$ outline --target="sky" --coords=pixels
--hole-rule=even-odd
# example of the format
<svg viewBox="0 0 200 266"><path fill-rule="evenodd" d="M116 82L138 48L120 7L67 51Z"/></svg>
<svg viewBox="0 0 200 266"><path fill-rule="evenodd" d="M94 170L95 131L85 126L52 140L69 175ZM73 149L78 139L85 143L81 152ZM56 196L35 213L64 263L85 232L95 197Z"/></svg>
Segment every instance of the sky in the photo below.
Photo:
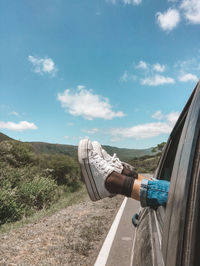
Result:
<svg viewBox="0 0 200 266"><path fill-rule="evenodd" d="M200 69L200 0L194 0L41 0L1 0L0 5L0 132L20 141L39 141L44 142L77 145L81 138L89 137L92 141L97 139L101 144L119 147L143 149L155 146L159 143L166 141L179 115L199 79Z"/></svg>

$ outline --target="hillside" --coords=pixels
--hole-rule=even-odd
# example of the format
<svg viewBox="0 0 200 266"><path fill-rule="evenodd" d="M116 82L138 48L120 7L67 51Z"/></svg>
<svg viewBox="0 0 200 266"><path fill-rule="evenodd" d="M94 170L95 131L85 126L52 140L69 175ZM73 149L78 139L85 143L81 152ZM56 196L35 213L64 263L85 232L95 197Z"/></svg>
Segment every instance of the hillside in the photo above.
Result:
<svg viewBox="0 0 200 266"><path fill-rule="evenodd" d="M157 167L160 157L161 153L157 153L156 155L146 155L138 158L138 157L132 159L128 161L129 164L134 166L135 170L140 173L149 173L153 174L155 171Z"/></svg>
<svg viewBox="0 0 200 266"><path fill-rule="evenodd" d="M147 155L152 155L156 153L151 151L154 148L142 149L136 149L120 148L109 146L103 146L106 151L110 154L112 154L116 153L120 160L128 162L126 161L128 161L133 158L138 157L139 157Z"/></svg>
<svg viewBox="0 0 200 266"><path fill-rule="evenodd" d="M44 142L26 142L27 144L31 144L33 147L36 154L61 154L69 156L75 158L77 157L77 146L73 145L59 144L55 144ZM153 155L156 153L151 151L154 148L142 149L137 149L119 148L111 146L105 145L103 145L103 147L108 153L112 155L112 154L116 153L119 158L123 161L128 161L136 157L141 157L147 155ZM11 138L6 135L2 133L0 133L0 142L6 140L12 140Z"/></svg>
<svg viewBox="0 0 200 266"><path fill-rule="evenodd" d="M0 132L0 142L6 140L13 140L11 138L4 134Z"/></svg>
<svg viewBox="0 0 200 266"><path fill-rule="evenodd" d="M36 153L37 154L41 153L44 154L62 154L67 155L71 157L77 157L77 146L61 144L54 144L42 142L26 142L33 146Z"/></svg>
<svg viewBox="0 0 200 266"><path fill-rule="evenodd" d="M77 146L60 144L54 144L42 142L30 142L28 143L32 144L36 153L57 154L62 154L67 155L71 157L77 157ZM103 147L108 153L112 155L112 154L116 153L119 158L123 161L127 161L133 158L148 155L153 155L152 148L146 149L134 149L120 148L109 146L104 146L103 144Z"/></svg>

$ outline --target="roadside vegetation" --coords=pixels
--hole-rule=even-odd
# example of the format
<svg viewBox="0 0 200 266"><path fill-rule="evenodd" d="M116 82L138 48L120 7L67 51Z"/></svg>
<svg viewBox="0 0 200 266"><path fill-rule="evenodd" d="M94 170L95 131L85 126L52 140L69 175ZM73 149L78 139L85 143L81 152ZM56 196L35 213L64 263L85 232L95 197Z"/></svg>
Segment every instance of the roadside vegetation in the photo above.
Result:
<svg viewBox="0 0 200 266"><path fill-rule="evenodd" d="M0 225L4 224L4 223L17 221L25 217L33 215L36 212L43 209L48 209L51 205L59 200L59 199L64 198L71 193L78 190L81 186L81 179L78 164L76 159L62 154L40 154L36 155L32 146L28 144L12 140L0 141Z"/></svg>
<svg viewBox="0 0 200 266"><path fill-rule="evenodd" d="M155 147L152 149L153 155L146 155L139 157L135 157L129 160L128 159L128 163L135 167L135 170L140 173L154 173L155 169L156 170L161 154L163 149L166 143L164 142L160 144L159 144Z"/></svg>

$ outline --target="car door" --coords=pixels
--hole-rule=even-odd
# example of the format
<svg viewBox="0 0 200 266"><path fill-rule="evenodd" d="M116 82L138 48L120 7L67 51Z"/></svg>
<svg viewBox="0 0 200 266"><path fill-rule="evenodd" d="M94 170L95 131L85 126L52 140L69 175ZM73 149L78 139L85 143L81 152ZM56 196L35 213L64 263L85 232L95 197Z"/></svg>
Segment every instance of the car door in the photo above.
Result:
<svg viewBox="0 0 200 266"><path fill-rule="evenodd" d="M169 138L155 174L156 178L170 181L170 188L168 202L166 208L161 206L155 211L151 209L147 208L141 210L139 216L139 222L137 227L133 261L133 265L185 265L189 266L191 262L197 260L197 256L200 246L199 242L200 237L194 237L195 233L200 231L198 226L199 222L199 198L200 190L198 190L199 180L198 170L199 164L199 149L200 109L200 84L198 83L196 87L182 112ZM192 252L190 247L191 245L195 247Z"/></svg>
<svg viewBox="0 0 200 266"><path fill-rule="evenodd" d="M194 230L194 221L199 212L198 211L199 207L197 206L198 200L198 194L200 190L198 190L198 182L199 176L198 172L199 162L199 143L200 121L200 84L198 83L192 96L191 101L185 121L179 143L175 160L171 177L171 181L168 201L164 220L162 244L162 252L165 265L193 265L190 260L193 260L192 249L193 242L196 239L191 239L191 230ZM191 246L188 246L189 242Z"/></svg>

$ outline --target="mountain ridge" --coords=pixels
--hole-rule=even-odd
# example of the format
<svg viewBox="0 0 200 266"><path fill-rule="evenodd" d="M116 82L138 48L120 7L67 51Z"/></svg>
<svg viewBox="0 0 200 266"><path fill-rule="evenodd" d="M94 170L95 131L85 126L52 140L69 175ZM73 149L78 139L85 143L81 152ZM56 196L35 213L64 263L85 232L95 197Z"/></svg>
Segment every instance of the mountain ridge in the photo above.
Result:
<svg viewBox="0 0 200 266"><path fill-rule="evenodd" d="M67 155L71 157L77 157L78 146L74 145L64 144L56 144L45 142L32 142L34 141L28 142L24 142L20 141L23 143L31 144L33 147L36 154L41 154L39 153L46 154L62 154ZM112 146L106 145L102 145L102 146L108 153L112 155L112 154L116 153L121 160L126 161L136 157L141 157L147 155L152 155L156 153L152 151L152 147L145 149L138 149L120 148ZM0 132L0 141L9 140L15 140Z"/></svg>
<svg viewBox="0 0 200 266"><path fill-rule="evenodd" d="M57 154L55 153L67 155L73 157L77 157L78 146L74 145L62 144L54 144L46 142L26 142L33 146L36 153L38 153ZM107 145L102 145L102 146L108 153L112 155L112 154L116 153L121 160L126 161L136 157L141 157L147 155L151 155L156 154L151 150L154 148L142 149L136 149L120 148Z"/></svg>

